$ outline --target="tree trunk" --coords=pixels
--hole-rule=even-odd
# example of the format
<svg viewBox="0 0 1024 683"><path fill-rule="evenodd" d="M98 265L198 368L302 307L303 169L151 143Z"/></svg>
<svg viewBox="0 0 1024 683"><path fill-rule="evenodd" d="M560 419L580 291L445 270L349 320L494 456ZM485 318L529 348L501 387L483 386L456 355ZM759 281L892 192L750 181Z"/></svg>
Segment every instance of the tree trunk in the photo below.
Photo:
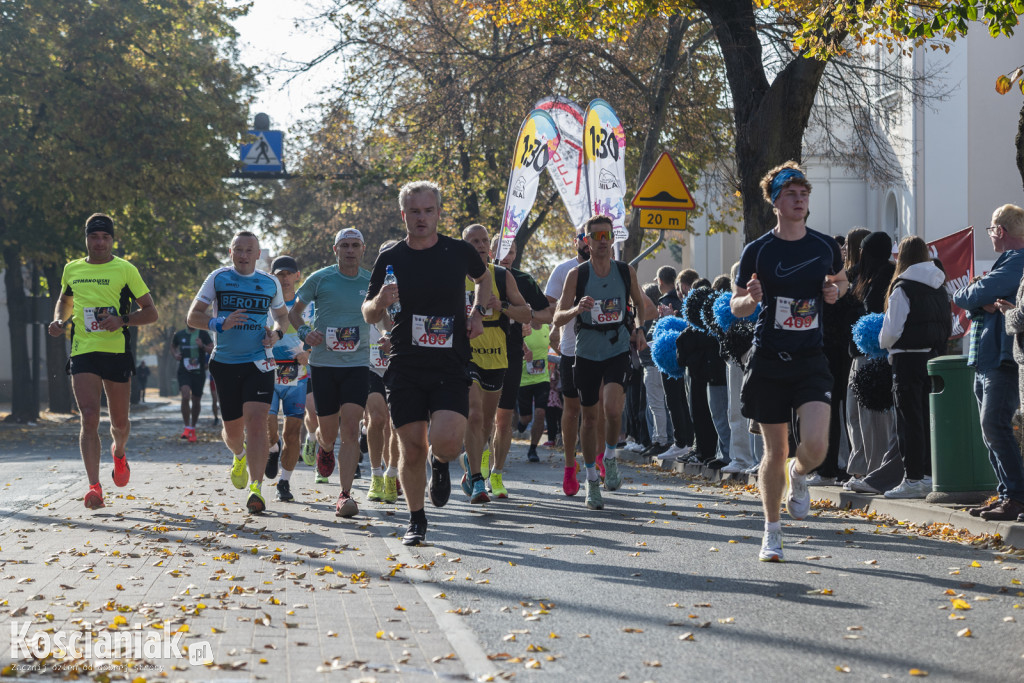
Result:
<svg viewBox="0 0 1024 683"><path fill-rule="evenodd" d="M545 221L548 214L554 205L560 198L559 192L555 191L548 196L540 210L536 212L534 220L521 227L515 238L516 250L516 257L513 262L512 267L519 269L522 257L525 251L526 246L533 235Z"/></svg>
<svg viewBox="0 0 1024 683"><path fill-rule="evenodd" d="M48 387L49 405L49 411L57 413L71 413L74 404L71 389L71 384L65 370L68 357L66 338L62 336L54 338L47 333L45 337L46 355L46 371ZM57 264L48 264L43 267L44 276L46 277L50 294L50 310L54 310L60 294L61 270Z"/></svg>
<svg viewBox="0 0 1024 683"><path fill-rule="evenodd" d="M7 297L12 368L12 413L7 419L18 423L33 422L38 419L38 406L32 406L31 392L26 390L30 385L31 379L28 346L26 336L26 325L29 319L28 300L25 294L20 250L18 246L12 244L4 247L3 252L6 268L4 277Z"/></svg>

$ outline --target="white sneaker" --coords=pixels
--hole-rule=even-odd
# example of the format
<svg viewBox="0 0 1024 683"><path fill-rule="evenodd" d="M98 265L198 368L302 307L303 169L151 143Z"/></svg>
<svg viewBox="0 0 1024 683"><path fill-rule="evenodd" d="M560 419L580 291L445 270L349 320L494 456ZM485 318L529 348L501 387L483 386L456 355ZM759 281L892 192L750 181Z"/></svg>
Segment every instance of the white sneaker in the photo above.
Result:
<svg viewBox="0 0 1024 683"><path fill-rule="evenodd" d="M759 471L760 465L759 463L755 463L743 471L748 474L757 474Z"/></svg>
<svg viewBox="0 0 1024 683"><path fill-rule="evenodd" d="M863 479L852 479L847 483L848 487L844 485L847 490L859 493L872 494L876 495L882 492L867 484Z"/></svg>
<svg viewBox="0 0 1024 683"><path fill-rule="evenodd" d="M807 486L832 486L836 485L836 479L833 477L823 477L814 472L813 474L806 476L806 482Z"/></svg>
<svg viewBox="0 0 1024 683"><path fill-rule="evenodd" d="M884 493L885 498L892 499L923 499L930 493L932 488L930 478L927 477L919 480L911 480L904 478L902 482L894 488Z"/></svg>
<svg viewBox="0 0 1024 683"><path fill-rule="evenodd" d="M723 467L720 471L723 473L741 473L745 472L746 468L742 465L736 462L737 461L733 461Z"/></svg>
<svg viewBox="0 0 1024 683"><path fill-rule="evenodd" d="M853 491L852 487L855 483L859 483L862 479L858 477L851 477L850 479L843 483L842 488L847 491Z"/></svg>
<svg viewBox="0 0 1024 683"><path fill-rule="evenodd" d="M795 459L788 465L789 483L789 494L787 498L787 509L790 516L796 520L803 520L810 512L811 499L807 483L807 479L806 475L798 475L793 471L797 461Z"/></svg>
<svg viewBox="0 0 1024 683"><path fill-rule="evenodd" d="M628 441L626 446L622 449L630 452L639 453L645 450L643 444L632 441Z"/></svg>
<svg viewBox="0 0 1024 683"><path fill-rule="evenodd" d="M669 461L678 460L685 457L692 450L690 446L681 447L674 445L656 458L663 461L667 460Z"/></svg>
<svg viewBox="0 0 1024 683"><path fill-rule="evenodd" d="M759 560L763 562L783 562L783 544L781 531L765 531L761 548L759 554Z"/></svg>

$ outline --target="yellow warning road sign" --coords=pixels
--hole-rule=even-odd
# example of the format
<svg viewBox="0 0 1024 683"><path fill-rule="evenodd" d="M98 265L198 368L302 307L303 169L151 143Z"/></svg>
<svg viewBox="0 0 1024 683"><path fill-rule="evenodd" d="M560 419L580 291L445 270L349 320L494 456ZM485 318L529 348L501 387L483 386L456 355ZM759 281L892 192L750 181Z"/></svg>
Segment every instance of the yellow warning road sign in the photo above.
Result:
<svg viewBox="0 0 1024 683"><path fill-rule="evenodd" d="M640 227L646 229L650 229L685 230L687 225L687 211L681 210L640 209Z"/></svg>
<svg viewBox="0 0 1024 683"><path fill-rule="evenodd" d="M690 193L670 156L667 152L663 152L636 193L631 203L632 208L649 209L663 209L690 210L695 208L695 203Z"/></svg>

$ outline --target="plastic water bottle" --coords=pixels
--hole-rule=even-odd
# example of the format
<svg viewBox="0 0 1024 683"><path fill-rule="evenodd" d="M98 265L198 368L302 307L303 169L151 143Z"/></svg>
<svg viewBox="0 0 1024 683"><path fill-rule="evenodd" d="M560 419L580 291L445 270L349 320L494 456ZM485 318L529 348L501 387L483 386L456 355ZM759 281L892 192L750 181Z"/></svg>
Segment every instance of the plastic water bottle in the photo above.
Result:
<svg viewBox="0 0 1024 683"><path fill-rule="evenodd" d="M393 266L386 266L386 274L383 283L386 286L390 284L397 284L397 279L393 271ZM393 321L401 309L401 305L399 301L395 301L386 311Z"/></svg>

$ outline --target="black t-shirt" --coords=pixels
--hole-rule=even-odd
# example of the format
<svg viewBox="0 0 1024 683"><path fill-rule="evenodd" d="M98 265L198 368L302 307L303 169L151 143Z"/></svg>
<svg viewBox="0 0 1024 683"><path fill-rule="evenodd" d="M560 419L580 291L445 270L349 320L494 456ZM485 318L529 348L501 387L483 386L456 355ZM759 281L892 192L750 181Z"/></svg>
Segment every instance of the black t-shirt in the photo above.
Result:
<svg viewBox="0 0 1024 683"><path fill-rule="evenodd" d="M807 351L822 347L823 342L821 317L823 305L822 291L826 275L835 275L843 269L843 261L839 245L830 237L808 228L804 237L793 241L784 240L769 232L745 246L741 256L737 282L744 287L755 272L763 287L762 309L755 326L755 347L770 353Z"/></svg>
<svg viewBox="0 0 1024 683"><path fill-rule="evenodd" d="M681 311L682 301L675 290L674 290L663 295L658 301L659 305L665 305L670 307L677 313Z"/></svg>
<svg viewBox="0 0 1024 683"><path fill-rule="evenodd" d="M213 343L209 333L204 330L197 331L197 343L194 348L191 342L193 330L185 329L176 332L172 340L172 346L180 352L182 358L178 362L178 370L198 373L205 372L207 366L208 358L205 348Z"/></svg>
<svg viewBox="0 0 1024 683"><path fill-rule="evenodd" d="M372 300L382 288L387 266L391 265L398 284L401 308L391 334L392 348L390 367L416 367L464 372L470 359L470 347L466 329L466 277L479 278L486 272L482 259L469 243L439 234L437 243L428 249L414 250L404 240L381 253L374 264L366 299Z"/></svg>
<svg viewBox="0 0 1024 683"><path fill-rule="evenodd" d="M549 302L540 287L531 275L516 269L510 268L518 289L528 305L535 311L542 311L548 307ZM513 321L509 328L507 348L510 361L520 360L523 358L522 346L523 338L521 325Z"/></svg>

